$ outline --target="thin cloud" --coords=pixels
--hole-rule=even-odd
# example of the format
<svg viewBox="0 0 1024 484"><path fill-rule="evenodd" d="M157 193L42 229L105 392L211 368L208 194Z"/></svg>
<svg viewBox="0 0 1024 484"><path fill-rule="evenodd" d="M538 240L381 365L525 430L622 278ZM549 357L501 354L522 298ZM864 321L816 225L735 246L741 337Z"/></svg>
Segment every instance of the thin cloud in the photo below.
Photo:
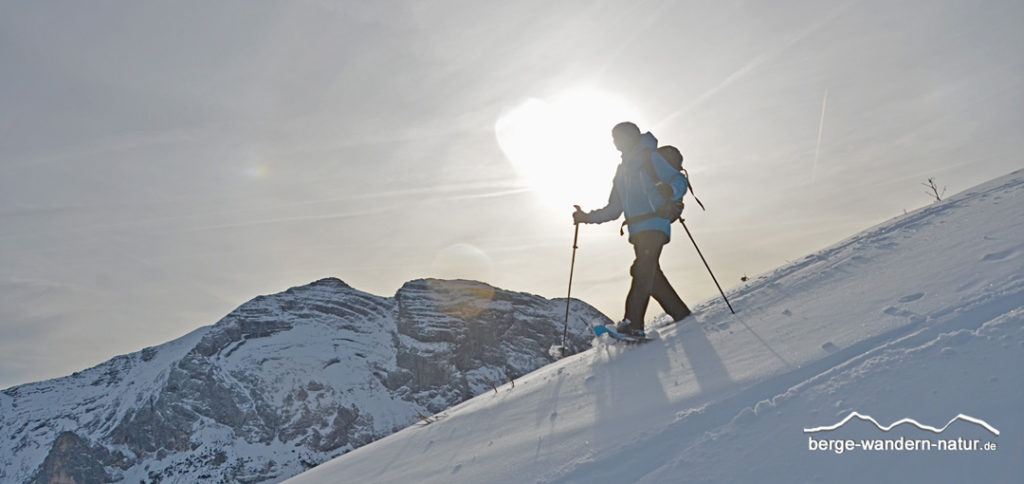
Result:
<svg viewBox="0 0 1024 484"><path fill-rule="evenodd" d="M752 59L728 76L716 85L693 100L684 107L672 113L658 123L656 127L661 127L709 100L738 81L747 76L765 63L773 60L780 55L822 28L848 10L848 9L858 1L850 1L835 8L818 21L801 30L795 32L786 37L777 45L768 49Z"/></svg>

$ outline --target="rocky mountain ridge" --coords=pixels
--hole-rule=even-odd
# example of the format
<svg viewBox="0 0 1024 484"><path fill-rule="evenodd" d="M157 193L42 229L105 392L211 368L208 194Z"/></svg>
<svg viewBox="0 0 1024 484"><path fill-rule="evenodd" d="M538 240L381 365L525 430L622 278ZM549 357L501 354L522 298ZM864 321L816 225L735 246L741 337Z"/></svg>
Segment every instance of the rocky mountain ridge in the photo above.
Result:
<svg viewBox="0 0 1024 484"><path fill-rule="evenodd" d="M0 428L7 437L0 442L0 482L277 482L334 457L389 434L551 362L548 347L560 341L566 301L501 290L479 282L424 279L407 283L391 298L369 295L333 278L251 300L217 322L171 342L123 356L64 378L13 387L0 393ZM572 301L568 347L572 354L589 346L590 326L610 321L586 303Z"/></svg>

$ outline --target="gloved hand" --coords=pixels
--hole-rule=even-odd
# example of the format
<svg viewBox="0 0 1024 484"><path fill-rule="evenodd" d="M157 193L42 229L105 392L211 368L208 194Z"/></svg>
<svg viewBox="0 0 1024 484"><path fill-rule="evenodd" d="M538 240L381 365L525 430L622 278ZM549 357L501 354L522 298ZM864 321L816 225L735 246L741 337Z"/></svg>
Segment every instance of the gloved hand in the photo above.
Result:
<svg viewBox="0 0 1024 484"><path fill-rule="evenodd" d="M670 221L674 221L680 217L683 210L683 204L682 200L671 200L658 208L655 213L656 216L666 219Z"/></svg>
<svg viewBox="0 0 1024 484"><path fill-rule="evenodd" d="M662 199L671 201L674 193L672 186L664 182L658 181L655 186Z"/></svg>
<svg viewBox="0 0 1024 484"><path fill-rule="evenodd" d="M578 205L574 205L576 210L573 214L573 218L574 224L587 223L588 221L588 214L582 211L581 207Z"/></svg>

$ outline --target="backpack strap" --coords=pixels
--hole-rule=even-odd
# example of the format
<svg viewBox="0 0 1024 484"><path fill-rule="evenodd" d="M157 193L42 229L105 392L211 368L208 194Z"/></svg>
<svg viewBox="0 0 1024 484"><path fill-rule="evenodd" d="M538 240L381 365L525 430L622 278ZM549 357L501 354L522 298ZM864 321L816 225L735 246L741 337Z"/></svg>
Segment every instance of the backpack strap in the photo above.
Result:
<svg viewBox="0 0 1024 484"><path fill-rule="evenodd" d="M701 207L702 211L707 211L703 204L695 194L693 189L691 180L685 168L680 168L680 170L684 175L687 179L688 189L687 191L691 194L700 207Z"/></svg>
<svg viewBox="0 0 1024 484"><path fill-rule="evenodd" d="M672 200L671 196L674 191L671 186L667 184L658 176L650 155L648 155L645 163L642 164L641 168L654 185L656 189L666 203ZM668 194L665 193L667 189Z"/></svg>
<svg viewBox="0 0 1024 484"><path fill-rule="evenodd" d="M620 236L625 235L625 227L632 224L652 219L658 216L654 213L649 213L625 219L620 226Z"/></svg>

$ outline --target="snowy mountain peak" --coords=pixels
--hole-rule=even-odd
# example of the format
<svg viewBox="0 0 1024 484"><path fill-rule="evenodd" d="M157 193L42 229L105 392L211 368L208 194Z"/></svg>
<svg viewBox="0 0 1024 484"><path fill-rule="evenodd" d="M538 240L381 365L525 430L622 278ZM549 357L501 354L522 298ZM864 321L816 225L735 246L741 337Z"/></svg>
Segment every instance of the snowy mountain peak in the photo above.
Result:
<svg viewBox="0 0 1024 484"><path fill-rule="evenodd" d="M356 290L339 279L327 278L277 294L259 296L245 303L213 325L199 329L175 341L122 356L67 377L9 388L0 399L0 427L13 438L0 441L0 482L51 481L60 477L76 482L118 480L129 482L166 480L259 482L280 480L416 422L420 415L430 415L551 362L546 349L560 339L565 303L507 291L471 281L420 280L407 283L391 299ZM590 306L575 301L570 328L570 351L582 350L590 340L590 324L609 321Z"/></svg>

